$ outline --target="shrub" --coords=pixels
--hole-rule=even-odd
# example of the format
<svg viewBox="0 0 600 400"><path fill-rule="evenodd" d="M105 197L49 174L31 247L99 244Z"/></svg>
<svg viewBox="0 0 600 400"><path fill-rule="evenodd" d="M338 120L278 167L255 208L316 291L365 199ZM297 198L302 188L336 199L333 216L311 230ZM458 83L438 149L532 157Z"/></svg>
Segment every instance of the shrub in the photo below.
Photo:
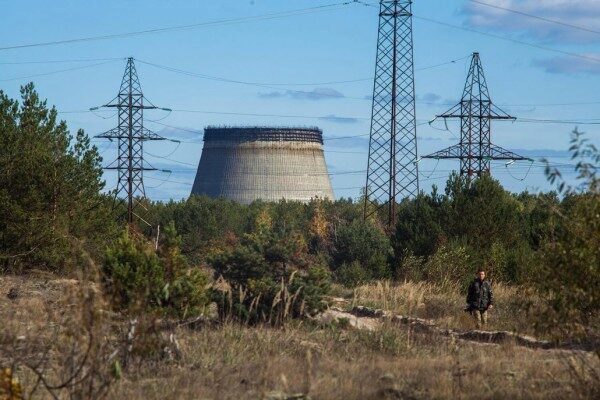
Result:
<svg viewBox="0 0 600 400"><path fill-rule="evenodd" d="M400 277L409 280L416 281L425 280L440 283L445 283L466 282L472 278L473 272L470 266L470 258L466 248L457 244L451 244L442 247L433 255L427 258L408 255L403 261L400 268Z"/></svg>
<svg viewBox="0 0 600 400"><path fill-rule="evenodd" d="M354 220L352 223L339 227L335 235L333 256L334 270L337 277L337 271L342 265L357 262L362 267L365 276L371 279L383 279L391 277L391 272L388 262L392 255L392 248L388 237L379 229L371 223L360 220ZM357 268L357 264L352 268ZM344 268L347 272L348 267Z"/></svg>
<svg viewBox="0 0 600 400"><path fill-rule="evenodd" d="M308 254L307 247L302 237L296 234L278 238L261 226L260 231L244 237L238 245L212 257L209 261L215 271L215 276L226 280L228 289L214 292L223 317L231 317L252 323L262 321L274 324L279 324L288 318L299 317L312 314L325 308L322 299L329 289L329 274L326 268L320 265L315 257Z"/></svg>
<svg viewBox="0 0 600 400"><path fill-rule="evenodd" d="M598 324L598 311L600 307L600 221L600 196L595 193L571 197L567 202L572 203L564 212L562 222L547 239L541 253L541 271L536 283L548 301L547 325L560 325L560 330L568 336L574 335L583 336L587 334L586 327L593 323Z"/></svg>
<svg viewBox="0 0 600 400"><path fill-rule="evenodd" d="M355 287L367 282L370 278L369 274L363 267L359 261L354 261L350 263L344 263L336 269L335 274L336 280L340 283L347 287Z"/></svg>
<svg viewBox="0 0 600 400"><path fill-rule="evenodd" d="M187 316L201 314L208 303L209 297L206 288L208 281L206 275L197 269L189 267L179 248L181 239L176 233L173 222L165 228L165 238L158 252L142 237L124 232L116 244L107 250L103 267L104 287L111 296L113 304L117 309L133 312L152 310L162 314L183 318Z"/></svg>
<svg viewBox="0 0 600 400"><path fill-rule="evenodd" d="M443 225L448 237L468 245L472 250L473 262L486 263L492 243L498 242L506 247L510 247L524 240L520 235L520 210L521 206L518 200L503 188L498 181L487 175L483 175L474 181L465 176L451 175L448 181L446 189L446 198L443 204Z"/></svg>
<svg viewBox="0 0 600 400"><path fill-rule="evenodd" d="M591 339L591 332L597 335L600 322L598 311L600 307L600 212L600 178L597 174L600 164L600 151L584 137L583 133L575 129L572 133L570 150L572 154L571 158L576 160L575 169L579 185L567 185L558 169L546 165L546 174L549 181L557 184L558 191L566 195L559 209L552 210L557 223L551 225L548 233L542 243L539 278L535 281L538 288L546 298L548 307L545 322L538 327L543 329L555 328L558 335Z"/></svg>
<svg viewBox="0 0 600 400"><path fill-rule="evenodd" d="M436 250L441 241L443 234L438 213L440 208L438 207L435 192L432 196L427 196L423 194L418 195L414 200L406 200L401 203L398 211L396 229L393 238L393 244L395 252L395 257L398 262L408 254L412 254L416 256L428 256L433 254Z"/></svg>
<svg viewBox="0 0 600 400"><path fill-rule="evenodd" d="M151 247L138 237L132 236L125 230L116 243L107 250L103 266L104 287L111 297L116 308L121 309L131 308L135 305L153 308L160 306L164 297L163 292L165 281L164 271L156 254Z"/></svg>

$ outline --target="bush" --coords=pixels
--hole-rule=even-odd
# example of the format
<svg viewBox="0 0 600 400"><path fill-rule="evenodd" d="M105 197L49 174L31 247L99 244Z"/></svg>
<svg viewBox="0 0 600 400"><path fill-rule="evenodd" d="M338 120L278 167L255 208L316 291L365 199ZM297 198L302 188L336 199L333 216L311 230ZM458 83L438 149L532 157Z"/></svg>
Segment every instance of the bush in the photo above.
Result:
<svg viewBox="0 0 600 400"><path fill-rule="evenodd" d="M393 238L393 243L396 259L398 261L402 260L406 255L411 254L418 256L428 256L434 253L442 240L443 232L440 222L439 211L439 207L435 192L431 197L423 194L418 195L414 200L406 200L401 203L398 211L396 228Z"/></svg>
<svg viewBox="0 0 600 400"><path fill-rule="evenodd" d="M558 170L546 164L546 174L549 182L557 184L558 191L566 194L560 208L551 209L555 223L551 224L541 246L540 275L535 284L548 301L545 322L538 327L543 329L552 328L561 336L575 337L593 340L592 333L597 337L600 326L600 253L600 177L596 174L600 167L600 151L584 137L583 133L575 129L572 133L570 150L572 154L572 159L577 160L575 167L579 184L574 186L567 184Z"/></svg>
<svg viewBox="0 0 600 400"><path fill-rule="evenodd" d="M181 239L177 234L172 223L165 228L165 239L158 252L145 240L141 237L124 232L116 244L107 250L103 268L104 288L111 295L113 304L118 310L126 310L134 313L152 310L161 314L175 316L181 318L201 314L207 305L209 298L206 288L208 281L207 276L198 269L189 267L179 248Z"/></svg>
<svg viewBox="0 0 600 400"><path fill-rule="evenodd" d="M346 263L345 271L349 269L348 265L357 262L364 271L363 275L370 279L385 279L391 277L391 271L388 262L392 255L392 248L388 237L380 230L371 223L360 220L354 220L352 223L339 227L335 236L333 257L334 271L337 278L339 269ZM358 264L354 264L353 269L358 268Z"/></svg>
<svg viewBox="0 0 600 400"><path fill-rule="evenodd" d="M125 310L134 306L154 308L160 306L164 297L163 292L165 281L164 271L158 257L151 247L138 237L133 237L125 230L116 243L107 250L103 266L104 287L111 297L116 308Z"/></svg>
<svg viewBox="0 0 600 400"><path fill-rule="evenodd" d="M470 258L467 249L463 246L452 244L451 245L443 246L433 255L427 258L408 255L403 261L399 270L401 278L408 280L415 281L425 280L438 283L454 283L459 282L464 283L470 280L473 275L473 271L470 265Z"/></svg>
<svg viewBox="0 0 600 400"><path fill-rule="evenodd" d="M520 210L521 206L518 200L503 188L498 181L487 175L482 176L475 180L452 174L448 181L446 189L446 198L443 204L443 225L448 237L468 245L472 250L473 261L482 264L487 263L492 243L497 242L508 248L526 239L521 236L520 219Z"/></svg>
<svg viewBox="0 0 600 400"><path fill-rule="evenodd" d="M368 273L363 267L359 261L354 261L350 263L344 263L336 269L335 274L336 280L340 283L347 287L355 287L365 283L371 279Z"/></svg>
<svg viewBox="0 0 600 400"><path fill-rule="evenodd" d="M259 232L245 236L237 246L215 255L209 261L215 271L215 277L224 279L228 285L226 289L214 292L220 308L221 317L232 317L249 323L262 322L278 324L289 318L296 318L316 313L325 307L322 297L326 294L329 288L329 274L326 268L320 265L315 257L308 254L307 247L302 237L296 234L277 237L261 224Z"/></svg>
<svg viewBox="0 0 600 400"><path fill-rule="evenodd" d="M586 327L593 323L598 330L600 303L600 195L590 194L572 196L567 200L568 206L563 212L563 221L550 235L542 248L540 277L535 282L547 299L549 308L547 319L548 325L559 325L561 332L568 336L587 336Z"/></svg>

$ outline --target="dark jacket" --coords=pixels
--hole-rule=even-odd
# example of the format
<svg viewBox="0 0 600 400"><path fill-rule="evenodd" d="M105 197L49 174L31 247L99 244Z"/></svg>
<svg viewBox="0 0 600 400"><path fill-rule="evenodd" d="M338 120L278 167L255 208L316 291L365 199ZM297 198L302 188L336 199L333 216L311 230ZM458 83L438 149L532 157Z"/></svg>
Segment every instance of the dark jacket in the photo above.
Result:
<svg viewBox="0 0 600 400"><path fill-rule="evenodd" d="M473 309L482 310L487 310L491 304L493 306L493 293L490 285L488 281L484 280L483 282L477 278L471 283L468 290L467 301L470 310L475 310Z"/></svg>

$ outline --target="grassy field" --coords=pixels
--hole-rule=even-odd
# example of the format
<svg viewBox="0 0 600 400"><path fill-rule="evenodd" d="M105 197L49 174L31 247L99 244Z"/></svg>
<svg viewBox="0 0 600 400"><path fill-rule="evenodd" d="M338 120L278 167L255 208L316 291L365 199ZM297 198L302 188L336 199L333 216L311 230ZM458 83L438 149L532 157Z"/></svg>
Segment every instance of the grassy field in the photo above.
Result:
<svg viewBox="0 0 600 400"><path fill-rule="evenodd" d="M106 311L99 292L90 284L42 275L25 277L0 277L0 321L4 322L0 341L0 367L11 367L26 394L39 385L32 398L54 398L38 383L39 376L31 371L30 365L40 359L40 353L47 354L45 372L48 382L61 381L85 353L87 338L79 328L94 323L95 346L89 359L95 356L96 366L86 368L109 382L107 398L138 399L469 399L543 399L592 398L600 393L600 363L597 353L559 350L533 350L508 344L502 345L473 343L411 332L397 325L386 323L373 332L354 330L340 324L323 325L309 320L289 322L282 327L248 326L232 323L179 327L156 334L161 348L166 337L177 344L177 356L165 357L164 352L138 348L143 356L136 357L118 371L104 366L113 346L118 346L127 329L125 317ZM433 319L439 324L455 328L469 329L471 322L461 310L464 299L456 287L406 283L395 286L385 281L351 290L337 287L334 295L347 298L346 306L363 305L388 309L401 314ZM490 327L530 332L525 306L529 300L516 288L496 285L497 310L493 313ZM53 391L58 398L87 398L85 388L76 386ZM95 311L87 314L84 307L91 304ZM6 296L13 289L12 299Z"/></svg>
<svg viewBox="0 0 600 400"><path fill-rule="evenodd" d="M343 297L348 299L352 306L359 305L377 308L391 311L395 313L433 320L439 326L443 328L462 329L474 329L474 323L469 314L462 311L466 305L464 289L455 283L435 284L423 282L416 283L410 282L395 284L388 281L381 281L361 286L351 291L343 288L338 288L337 292ZM496 304L494 309L489 311L488 329L495 329L528 334L533 334L535 321L541 305L540 299L531 291L515 286L508 286L497 282L493 289Z"/></svg>

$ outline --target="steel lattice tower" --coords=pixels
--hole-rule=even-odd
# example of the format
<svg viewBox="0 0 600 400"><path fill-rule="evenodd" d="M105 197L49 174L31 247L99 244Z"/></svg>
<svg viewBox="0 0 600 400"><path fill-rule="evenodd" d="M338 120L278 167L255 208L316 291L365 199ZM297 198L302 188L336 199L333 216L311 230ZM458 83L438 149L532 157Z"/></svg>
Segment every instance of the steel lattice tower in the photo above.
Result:
<svg viewBox="0 0 600 400"><path fill-rule="evenodd" d="M376 62L374 83L367 177L365 192L365 218L387 207L388 226L393 226L395 219L396 200L417 195L419 190L418 177L415 111L413 50L411 0L380 0L380 7ZM371 202L376 207L368 207Z"/></svg>
<svg viewBox="0 0 600 400"><path fill-rule="evenodd" d="M423 157L433 159L460 159L460 174L470 176L476 175L489 174L491 160L529 160L529 158L523 157L491 143L491 120L516 120L514 118L493 104L490 98L479 53L473 52L470 67L461 99L459 103L443 114L436 116L436 118L460 118L461 128L460 143L445 149Z"/></svg>
<svg viewBox="0 0 600 400"><path fill-rule="evenodd" d="M118 158L103 169L118 171L118 181L115 196L127 202L127 222L131 224L135 216L140 217L134 212L139 198L145 197L145 190L143 180L143 171L156 171L157 169L144 162L143 142L151 140L167 140L167 139L145 128L143 122L143 109L155 109L170 110L155 106L144 97L134 63L134 59L130 57L127 62L118 95L108 103L101 107L116 108L118 112L118 126L96 137L112 140L116 139L118 144ZM144 99L149 104L145 106ZM98 109L98 106L90 110Z"/></svg>

